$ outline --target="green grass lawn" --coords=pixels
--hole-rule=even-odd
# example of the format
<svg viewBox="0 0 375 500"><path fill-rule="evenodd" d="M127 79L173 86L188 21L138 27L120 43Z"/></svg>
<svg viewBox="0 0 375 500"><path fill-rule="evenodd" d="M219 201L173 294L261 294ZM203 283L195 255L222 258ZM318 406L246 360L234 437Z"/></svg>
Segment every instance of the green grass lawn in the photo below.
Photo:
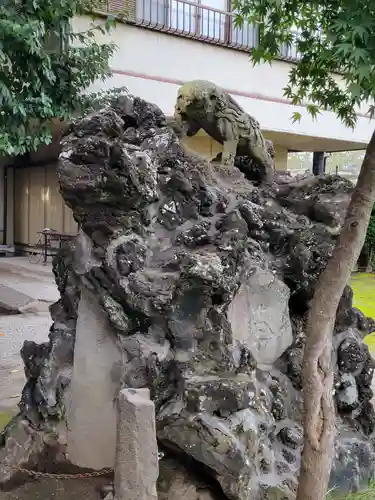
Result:
<svg viewBox="0 0 375 500"><path fill-rule="evenodd" d="M327 496L327 500L374 500L375 498L375 489L371 488L371 489L357 493L355 493L347 495L338 495L330 494Z"/></svg>
<svg viewBox="0 0 375 500"><path fill-rule="evenodd" d="M14 414L15 413L10 411L6 411L4 412L0 412L0 433L3 429L9 422L13 416Z"/></svg>
<svg viewBox="0 0 375 500"><path fill-rule="evenodd" d="M353 275L350 284L354 293L354 297L353 306L359 309L366 315L375 319L375 274L358 273ZM345 495L335 495L334 493L327 495L327 500L375 500L375 487L371 486L368 490L353 494ZM364 339L366 343L369 347L370 351L375 352L375 332Z"/></svg>
<svg viewBox="0 0 375 500"><path fill-rule="evenodd" d="M350 285L353 289L354 295L354 307L359 308L365 315L375 319L375 274L358 273L353 275ZM365 338L365 342L369 347L370 351L375 352L375 332Z"/></svg>

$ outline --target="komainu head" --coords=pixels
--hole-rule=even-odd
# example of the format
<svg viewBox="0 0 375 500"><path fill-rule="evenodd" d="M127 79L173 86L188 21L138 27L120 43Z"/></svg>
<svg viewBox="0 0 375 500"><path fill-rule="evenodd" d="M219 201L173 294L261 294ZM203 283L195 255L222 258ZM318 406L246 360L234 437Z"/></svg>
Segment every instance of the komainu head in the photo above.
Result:
<svg viewBox="0 0 375 500"><path fill-rule="evenodd" d="M226 93L214 84L210 82L202 80L195 80L186 83L180 87L175 108L175 119L179 121L187 121L211 116L225 107L226 103Z"/></svg>

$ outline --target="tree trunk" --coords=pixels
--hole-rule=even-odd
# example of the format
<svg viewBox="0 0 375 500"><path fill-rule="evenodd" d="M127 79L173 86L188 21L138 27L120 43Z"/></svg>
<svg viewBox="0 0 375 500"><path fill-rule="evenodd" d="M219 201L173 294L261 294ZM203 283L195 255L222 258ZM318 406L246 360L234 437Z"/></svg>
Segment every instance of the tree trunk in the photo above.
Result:
<svg viewBox="0 0 375 500"><path fill-rule="evenodd" d="M375 131L366 151L355 191L352 196L343 227L332 256L320 278L311 302L307 321L303 368L304 418L304 447L302 455L298 490L296 500L325 500L331 470L335 432L335 408L333 393L332 339L337 309L344 289L349 280L351 273L363 246L375 196Z"/></svg>
<svg viewBox="0 0 375 500"><path fill-rule="evenodd" d="M373 269L372 267L373 253L373 249L371 246L368 250L368 254L367 258L368 258L365 272L367 273L371 273Z"/></svg>

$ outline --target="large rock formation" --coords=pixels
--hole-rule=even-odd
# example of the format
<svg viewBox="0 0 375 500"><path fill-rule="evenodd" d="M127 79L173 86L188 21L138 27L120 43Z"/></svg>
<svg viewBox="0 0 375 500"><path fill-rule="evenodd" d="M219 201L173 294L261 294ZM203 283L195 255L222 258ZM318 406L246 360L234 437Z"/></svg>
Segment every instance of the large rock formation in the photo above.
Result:
<svg viewBox="0 0 375 500"><path fill-rule="evenodd" d="M280 173L272 185L255 185L251 178L252 168L245 168L247 177L236 167L225 168L188 154L158 107L132 96L122 96L112 106L72 124L63 140L58 170L61 192L80 226L80 237L55 260L54 269L62 299L51 309L53 322L49 343L40 346L28 341L22 350L28 381L22 394L21 415L2 435L2 454L7 456L0 480L12 476L14 461L34 466L45 445L57 450L56 461L68 442L68 458L79 465L77 451L63 436L64 421L71 419L70 432L77 426L85 436L85 447L98 440L103 448L113 432L104 427L95 430L95 419L84 429L76 423L80 418L95 418L114 426L105 408L85 413L85 402L96 396L94 408L99 409L101 398L107 397L110 405L121 387L148 387L157 408L157 437L165 455L160 464L159 493L161 500L229 499L234 500L290 499L294 497L302 442L301 413L301 376L305 315L319 276L331 254L353 186L340 177L306 177L297 180ZM352 292L347 286L339 308L334 335L334 349L336 377L335 394L338 409L336 449L331 484L346 490L359 489L374 471L375 455L372 436L375 420L370 387L375 364L361 339L374 329L374 323L352 307ZM15 434L20 434L20 420L38 436L22 458L15 453ZM96 469L110 461L104 450L94 457ZM101 314L99 332L94 331L89 318ZM78 407L68 408L79 393ZM43 433L50 439L40 440Z"/></svg>

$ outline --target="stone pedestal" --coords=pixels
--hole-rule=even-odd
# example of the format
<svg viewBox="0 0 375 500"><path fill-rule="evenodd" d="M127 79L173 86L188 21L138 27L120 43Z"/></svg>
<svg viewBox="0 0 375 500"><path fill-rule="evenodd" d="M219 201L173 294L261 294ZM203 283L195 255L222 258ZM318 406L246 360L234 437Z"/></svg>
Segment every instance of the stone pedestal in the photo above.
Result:
<svg viewBox="0 0 375 500"><path fill-rule="evenodd" d="M118 407L117 444L115 474L115 492L116 500L157 500L156 483L158 476L158 450L156 438L155 419L155 410L153 402L149 398L149 389L124 389L119 393Z"/></svg>

